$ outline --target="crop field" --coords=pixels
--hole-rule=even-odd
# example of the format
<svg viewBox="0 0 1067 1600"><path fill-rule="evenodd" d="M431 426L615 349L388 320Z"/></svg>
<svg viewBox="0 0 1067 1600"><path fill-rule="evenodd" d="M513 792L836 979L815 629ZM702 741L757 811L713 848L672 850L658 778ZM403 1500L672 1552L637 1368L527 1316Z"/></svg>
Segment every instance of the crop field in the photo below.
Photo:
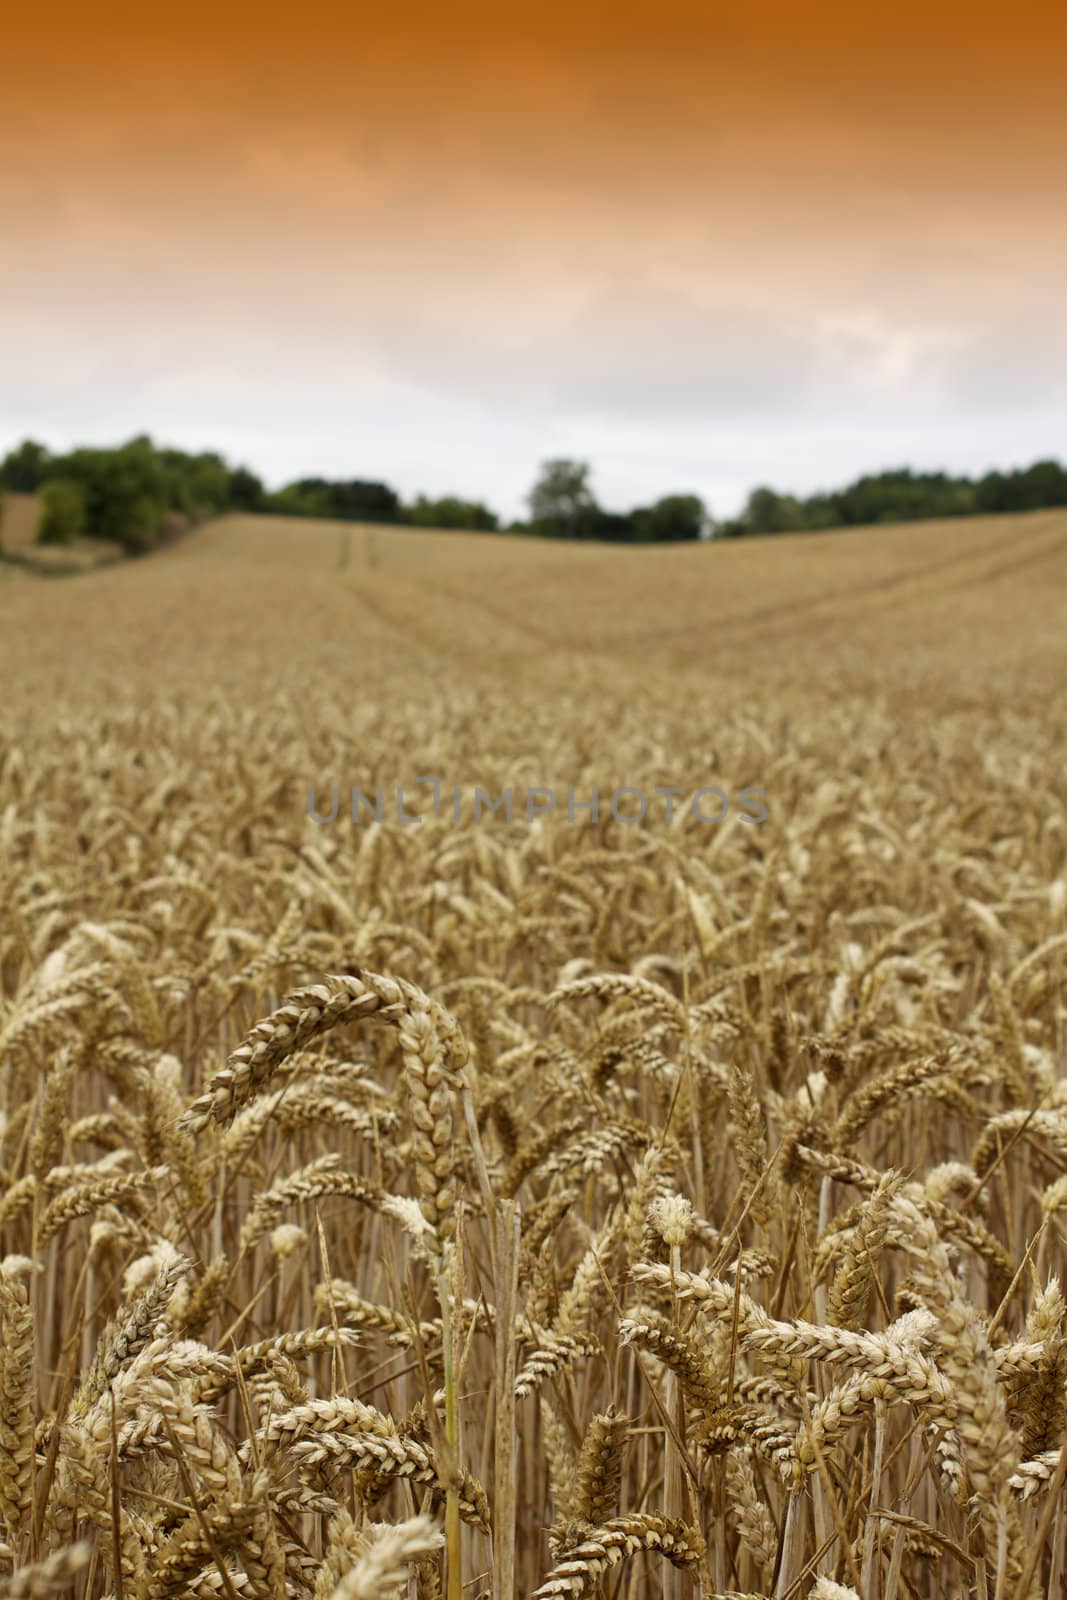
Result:
<svg viewBox="0 0 1067 1600"><path fill-rule="evenodd" d="M567 1600L773 1596L777 1600L1034 1600L1067 1595L1067 511L661 549L624 548L235 516L206 525L155 556L64 579L17 573L0 588L0 1596L132 1600Z"/></svg>

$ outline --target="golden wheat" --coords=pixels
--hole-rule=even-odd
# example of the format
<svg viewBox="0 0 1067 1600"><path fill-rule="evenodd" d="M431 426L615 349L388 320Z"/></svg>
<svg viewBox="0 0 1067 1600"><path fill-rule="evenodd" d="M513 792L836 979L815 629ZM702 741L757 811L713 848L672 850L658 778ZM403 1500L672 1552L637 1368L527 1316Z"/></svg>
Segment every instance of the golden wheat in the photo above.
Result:
<svg viewBox="0 0 1067 1600"><path fill-rule="evenodd" d="M607 551L396 532L375 568L335 570L335 530L237 518L209 526L163 555L68 581L9 585L11 670L0 722L0 1597L360 1600L364 1597L773 1596L777 1600L1038 1600L1067 1583L1067 1356L1061 1218L1067 1204L1067 824L1058 596L1067 518L1055 515L935 530L896 529L723 550ZM703 786L765 786L768 822L701 824L688 801ZM683 790L673 809L629 824L607 802L621 786ZM469 813L474 785L516 794L516 819ZM350 820L349 788L390 796L382 820ZM336 822L311 820L306 792L344 794ZM527 819L525 793L551 783L557 808ZM390 809L400 785L416 825Z"/></svg>

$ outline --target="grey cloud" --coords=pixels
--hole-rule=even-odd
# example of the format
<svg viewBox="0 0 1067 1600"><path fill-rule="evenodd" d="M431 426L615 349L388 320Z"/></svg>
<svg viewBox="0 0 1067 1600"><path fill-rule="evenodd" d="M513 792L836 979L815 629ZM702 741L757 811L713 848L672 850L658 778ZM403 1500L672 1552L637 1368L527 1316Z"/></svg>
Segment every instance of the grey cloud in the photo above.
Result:
<svg viewBox="0 0 1067 1600"><path fill-rule="evenodd" d="M728 415L782 412L806 403L817 377L817 343L803 330L745 307L721 306L706 309L684 296L650 286L620 284L603 291L546 350L535 354L535 364L547 363L555 401L565 409L636 415Z"/></svg>
<svg viewBox="0 0 1067 1600"><path fill-rule="evenodd" d="M978 413L1044 413L1050 410L1067 411L1067 317L1060 309L1033 308L1024 314L977 329L942 362L940 385L945 409Z"/></svg>
<svg viewBox="0 0 1067 1600"><path fill-rule="evenodd" d="M886 364L894 342L891 334L827 330L814 320L738 303L701 304L691 297L651 282L621 278L606 285L566 320L543 317L540 329L506 347L490 331L439 320L428 307L380 320L364 336L384 369L423 389L497 411L503 406L541 417L613 418L652 423L780 420L801 417L877 417L922 409L934 399L924 373L900 373Z"/></svg>

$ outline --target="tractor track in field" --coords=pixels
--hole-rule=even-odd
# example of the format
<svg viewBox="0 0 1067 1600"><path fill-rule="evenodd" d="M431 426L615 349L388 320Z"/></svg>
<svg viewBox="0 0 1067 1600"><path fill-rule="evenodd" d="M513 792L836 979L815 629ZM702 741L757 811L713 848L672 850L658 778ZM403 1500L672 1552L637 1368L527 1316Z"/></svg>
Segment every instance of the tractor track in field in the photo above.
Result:
<svg viewBox="0 0 1067 1600"><path fill-rule="evenodd" d="M872 616L872 608L862 603L879 597L886 592L913 586L906 599L919 603L929 598L976 589L1032 568L1037 568L1057 557L1067 557L1067 526L1066 522L1054 539L1011 558L949 582L927 584L922 580L953 570L962 564L959 559L933 564L918 571L839 590L787 609L766 608L756 626L731 635L735 642L765 639L783 641L800 637L829 624L842 625L842 608L850 602L859 602L857 616ZM723 624L712 624L717 632L732 619L725 619Z"/></svg>
<svg viewBox="0 0 1067 1600"><path fill-rule="evenodd" d="M1063 576L1067 581L1067 520L1058 532L1056 539L1047 546L1021 554L994 567L946 586L952 592L975 587L990 580L1005 576L1013 576L1019 572L1042 564L1053 555L1064 556Z"/></svg>
<svg viewBox="0 0 1067 1600"><path fill-rule="evenodd" d="M1062 548L1067 538L1067 517L1051 541L961 579L958 584L945 583L942 576L1003 548L1004 535L983 545L915 568L852 584L836 587L792 604L770 603L742 612L732 612L678 628L647 630L628 636L622 643L628 648L673 644L713 632L716 636L729 632L732 642L761 637L784 639L803 633L832 619L839 620L842 607L911 588L916 599L925 592L977 586L998 576L1006 576L1029 565L1042 562ZM1048 530L1035 530L1035 537Z"/></svg>
<svg viewBox="0 0 1067 1600"><path fill-rule="evenodd" d="M1008 537L1018 538L1017 529L998 531L995 538L917 567L829 589L788 605L775 601L745 610L710 616L700 622L642 630L611 639L592 637L584 641L563 641L517 617L501 605L473 596L468 589L457 595L450 586L436 585L439 592L493 618L511 631L553 651L570 648L584 655L616 658L633 650L675 645L687 640L729 633L732 642L761 637L783 639L804 634L840 613L843 606L911 589L917 599L925 592L964 590L1046 562L1067 546L1067 514L1049 539L1047 525L1036 528L1030 538L1044 540L1036 549L1027 539L1027 548L989 567L967 574L955 583L945 581L945 576L1003 550Z"/></svg>

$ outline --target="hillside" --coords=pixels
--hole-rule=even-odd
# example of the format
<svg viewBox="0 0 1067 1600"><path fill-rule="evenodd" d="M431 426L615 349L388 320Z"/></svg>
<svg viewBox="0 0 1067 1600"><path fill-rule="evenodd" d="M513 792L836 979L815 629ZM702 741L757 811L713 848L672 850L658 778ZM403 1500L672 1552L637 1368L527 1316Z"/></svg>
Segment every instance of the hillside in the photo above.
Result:
<svg viewBox="0 0 1067 1600"><path fill-rule="evenodd" d="M283 637L285 661L297 675L320 661L342 664L363 684L427 670L429 687L470 691L507 673L509 693L532 690L578 666L621 682L634 674L649 689L661 669L686 682L712 675L719 693L743 690L746 681L781 678L806 692L843 670L890 693L930 671L976 694L984 682L998 685L1012 663L1040 678L1061 665L1064 590L1067 583L1067 512L1054 511L658 549L634 549L234 515L205 526L170 550L55 590L26 589L10 622L12 639L32 634L61 670L65 652L57 624L76 618L83 668L91 672L114 655L113 625L120 620L130 656L145 668L130 688L151 693L153 663L196 680L208 663L228 676Z"/></svg>

